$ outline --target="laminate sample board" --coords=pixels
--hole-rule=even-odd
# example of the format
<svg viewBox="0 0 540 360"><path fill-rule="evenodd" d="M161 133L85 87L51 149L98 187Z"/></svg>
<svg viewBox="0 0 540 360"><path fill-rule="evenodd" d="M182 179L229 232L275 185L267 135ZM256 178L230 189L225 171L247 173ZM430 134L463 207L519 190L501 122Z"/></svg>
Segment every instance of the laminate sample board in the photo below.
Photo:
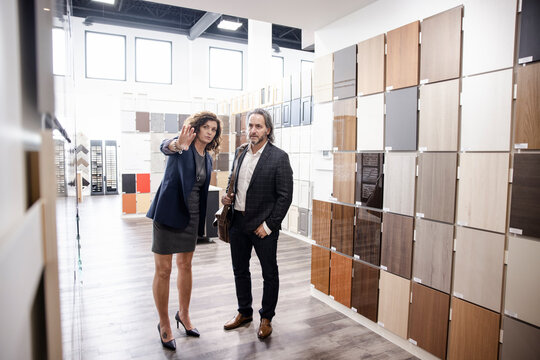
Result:
<svg viewBox="0 0 540 360"><path fill-rule="evenodd" d="M503 0L495 2L488 0L477 0L473 1L469 1L465 4L463 43L463 75L471 75L506 68L512 67L514 59L514 48L515 38L517 2L513 0Z"/></svg>
<svg viewBox="0 0 540 360"><path fill-rule="evenodd" d="M356 166L357 170L356 179L356 204L360 204L368 207L382 209L383 201L383 189L384 177L383 173L384 159L384 153L358 153L356 156Z"/></svg>
<svg viewBox="0 0 540 360"><path fill-rule="evenodd" d="M540 329L530 325L508 317L504 315L503 320L503 324L504 338L502 346L501 359L504 360L509 359L532 360L537 360L540 353Z"/></svg>
<svg viewBox="0 0 540 360"><path fill-rule="evenodd" d="M387 34L386 78L386 89L396 89L418 85L419 67L419 20L390 31Z"/></svg>
<svg viewBox="0 0 540 360"><path fill-rule="evenodd" d="M151 204L151 194L149 193L140 193L136 194L136 213L141 214L146 214Z"/></svg>
<svg viewBox="0 0 540 360"><path fill-rule="evenodd" d="M136 130L140 132L149 132L150 130L150 114L147 112L136 112Z"/></svg>
<svg viewBox="0 0 540 360"><path fill-rule="evenodd" d="M222 135L224 134L228 134L230 131L230 119L228 115L217 115L218 119L221 121L222 131Z"/></svg>
<svg viewBox="0 0 540 360"><path fill-rule="evenodd" d="M452 316L450 326L448 349L448 359L461 359L482 360L497 359L499 334L499 330L500 314L491 311L459 299L453 297L451 305L452 311Z"/></svg>
<svg viewBox="0 0 540 360"><path fill-rule="evenodd" d="M380 271L379 291L378 324L401 337L407 339L410 291L410 281L396 275L384 271Z"/></svg>
<svg viewBox="0 0 540 360"><path fill-rule="evenodd" d="M510 220L509 226L512 233L540 238L540 201L540 154L518 154L514 154L513 174L512 195L511 199Z"/></svg>
<svg viewBox="0 0 540 360"><path fill-rule="evenodd" d="M330 251L326 249L313 245L312 244L311 261L311 284L313 284L316 289L328 295L329 294L330 274Z"/></svg>
<svg viewBox="0 0 540 360"><path fill-rule="evenodd" d="M217 157L217 160L215 164L215 168L218 170L223 171L228 171L229 169L229 153L219 153Z"/></svg>
<svg viewBox="0 0 540 360"><path fill-rule="evenodd" d="M333 193L333 195L338 201L351 204L355 204L355 182L356 160L356 153L334 153Z"/></svg>
<svg viewBox="0 0 540 360"><path fill-rule="evenodd" d="M333 102L322 104L315 104L314 106L312 130L312 150L316 150L320 152L322 150L332 150L333 136Z"/></svg>
<svg viewBox="0 0 540 360"><path fill-rule="evenodd" d="M540 60L540 43L538 40L538 35L540 32L540 26L538 20L540 17L540 2L533 0L522 0L521 5L519 43L518 58L518 64Z"/></svg>
<svg viewBox="0 0 540 360"><path fill-rule="evenodd" d="M422 41L421 45L420 68L420 82L432 82L456 78L460 77L462 20L463 6L459 6L424 19L421 24Z"/></svg>
<svg viewBox="0 0 540 360"><path fill-rule="evenodd" d="M282 105L280 104L273 107L273 117L274 127L277 128L281 128L282 124Z"/></svg>
<svg viewBox="0 0 540 360"><path fill-rule="evenodd" d="M332 208L333 204L329 202L326 202L314 199L312 206L312 239L316 241L316 243L327 248L330 248L331 229L332 217Z"/></svg>
<svg viewBox="0 0 540 360"><path fill-rule="evenodd" d="M409 338L415 341L418 346L426 350L441 359L446 359L446 349L448 330L448 323L450 303L450 297L449 295L413 282L411 292L412 292L409 319Z"/></svg>
<svg viewBox="0 0 540 360"><path fill-rule="evenodd" d="M463 79L461 131L461 151L506 151L510 150L511 130L512 98L512 83L513 69L509 69L501 71L469 77Z"/></svg>
<svg viewBox="0 0 540 360"><path fill-rule="evenodd" d="M334 101L333 106L334 117L333 122L333 148L342 151L352 151L356 150L356 121L357 123L356 114L356 98L347 99Z"/></svg>
<svg viewBox="0 0 540 360"><path fill-rule="evenodd" d="M379 269L365 264L358 261L353 261L353 271L351 297L351 307L355 309L360 314L377 323L378 292L379 278Z"/></svg>
<svg viewBox="0 0 540 360"><path fill-rule="evenodd" d="M121 130L124 132L132 132L136 131L136 129L135 112L131 111L122 111L121 114Z"/></svg>
<svg viewBox="0 0 540 360"><path fill-rule="evenodd" d="M381 34L361 42L357 44L357 93L360 96L382 92L385 90L385 34Z"/></svg>
<svg viewBox="0 0 540 360"><path fill-rule="evenodd" d="M334 52L334 64L333 87L333 97L335 100L349 98L356 96L356 72L357 68L356 59L357 55L356 44Z"/></svg>
<svg viewBox="0 0 540 360"><path fill-rule="evenodd" d="M136 195L138 195L134 193L130 193L128 194L124 193L123 195L122 193L122 210L123 214L134 214L137 212L136 199Z"/></svg>
<svg viewBox="0 0 540 360"><path fill-rule="evenodd" d="M330 277L330 296L333 296L334 300L348 307L351 307L351 296L352 274L352 259L346 257L333 252L331 252Z"/></svg>
<svg viewBox="0 0 540 360"><path fill-rule="evenodd" d="M353 257L354 229L355 207L337 204L333 204L332 216L331 239L331 246L334 250Z"/></svg>
<svg viewBox="0 0 540 360"><path fill-rule="evenodd" d="M330 54L320 57L314 59L313 70L313 95L315 103L319 103L331 101L333 100L333 54Z"/></svg>
<svg viewBox="0 0 540 360"><path fill-rule="evenodd" d="M135 193L137 192L136 187L136 174L122 174L122 192L125 193Z"/></svg>
<svg viewBox="0 0 540 360"><path fill-rule="evenodd" d="M416 153L387 153L385 157L385 169L383 199L383 208L389 211L405 215L414 216L415 185L416 165Z"/></svg>
<svg viewBox="0 0 540 360"><path fill-rule="evenodd" d="M515 119L515 131L514 148L540 149L540 101L537 100L540 98L540 62L537 63L529 64L525 66L519 66L517 73L517 95L515 105L516 112Z"/></svg>
<svg viewBox="0 0 540 360"><path fill-rule="evenodd" d="M150 123L151 131L154 132L163 133L165 124L164 123L164 114L162 113L151 113L150 116Z"/></svg>
<svg viewBox="0 0 540 360"><path fill-rule="evenodd" d="M390 150L398 150L413 151L417 149L417 145L418 91L417 87L412 87L391 91L386 93L386 113L385 136L385 149Z"/></svg>
<svg viewBox="0 0 540 360"><path fill-rule="evenodd" d="M499 312L501 307L501 298L503 277L505 236L503 234L499 234L462 227L456 227L456 238L454 268L453 295L497 312Z"/></svg>
<svg viewBox="0 0 540 360"><path fill-rule="evenodd" d="M301 122L301 100L300 98L296 98L291 101L291 126L299 126Z"/></svg>
<svg viewBox="0 0 540 360"><path fill-rule="evenodd" d="M312 121L312 107L313 105L311 96L306 97L302 98L301 103L301 124L304 125L310 125Z"/></svg>
<svg viewBox="0 0 540 360"><path fill-rule="evenodd" d="M446 81L420 86L420 94L418 144L419 150L428 151L457 151L458 147L458 124L460 105L460 79Z"/></svg>
<svg viewBox="0 0 540 360"><path fill-rule="evenodd" d="M140 193L149 193L150 191L150 175L151 174L148 173L144 174L136 174L137 192Z"/></svg>
<svg viewBox="0 0 540 360"><path fill-rule="evenodd" d="M309 224L309 210L305 208L299 208L298 211L299 214L298 219L298 232L299 234L307 237L308 236L309 228L308 230Z"/></svg>
<svg viewBox="0 0 540 360"><path fill-rule="evenodd" d="M384 110L385 106L384 101L384 93L367 96L357 98L357 150L384 150Z"/></svg>
<svg viewBox="0 0 540 360"><path fill-rule="evenodd" d="M420 153L418 157L418 174L416 194L416 214L417 216L449 223L454 223L455 197L456 191L457 157L457 153Z"/></svg>
<svg viewBox="0 0 540 360"><path fill-rule="evenodd" d="M460 225L461 225L504 233L506 229L506 212L508 185L509 153L462 153L460 157L456 221Z"/></svg>
<svg viewBox="0 0 540 360"><path fill-rule="evenodd" d="M414 218L390 213L384 213L383 218L383 222L381 248L381 268L399 276L409 279L411 278L412 262L412 254L414 223Z"/></svg>
<svg viewBox="0 0 540 360"><path fill-rule="evenodd" d="M164 131L166 132L173 133L177 133L179 130L178 119L178 115L174 114L165 114L164 125Z"/></svg>
<svg viewBox="0 0 540 360"><path fill-rule="evenodd" d="M281 126L284 127L290 127L291 125L291 101L290 101L282 103L282 107Z"/></svg>
<svg viewBox="0 0 540 360"><path fill-rule="evenodd" d="M509 315L536 326L540 328L540 313L538 310L538 304L540 304L540 283L538 280L538 274L540 274L540 263L538 260L540 256L540 241L514 236L509 237L507 270L506 277L505 314Z"/></svg>
<svg viewBox="0 0 540 360"><path fill-rule="evenodd" d="M380 264L381 238L381 232L382 212L363 208L356 208L356 219L354 243L354 247L353 251L356 259L357 256L360 260L379 266Z"/></svg>
<svg viewBox="0 0 540 360"><path fill-rule="evenodd" d="M413 262L413 280L422 284L447 293L450 293L452 269L453 242L454 238L454 229L453 225L446 224L422 219L416 219L415 224L415 236Z"/></svg>

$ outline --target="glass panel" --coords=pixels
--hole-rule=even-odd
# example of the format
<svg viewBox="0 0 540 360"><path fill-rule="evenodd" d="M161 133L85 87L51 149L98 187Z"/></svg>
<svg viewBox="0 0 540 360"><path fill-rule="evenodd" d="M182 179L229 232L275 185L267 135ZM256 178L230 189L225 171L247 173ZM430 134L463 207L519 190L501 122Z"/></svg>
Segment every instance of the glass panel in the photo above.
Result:
<svg viewBox="0 0 540 360"><path fill-rule="evenodd" d="M210 88L216 88L238 90L242 90L242 82L243 78L242 74L243 68L242 51L223 49L210 47L210 68L209 70Z"/></svg>
<svg viewBox="0 0 540 360"><path fill-rule="evenodd" d="M136 82L146 82L170 84L172 83L171 69L172 59L172 43L168 41L164 41L136 38L136 42L135 46L136 50Z"/></svg>
<svg viewBox="0 0 540 360"><path fill-rule="evenodd" d="M53 75L59 75L64 76L66 72L66 54L65 31L60 28L53 28L52 31L53 57Z"/></svg>
<svg viewBox="0 0 540 360"><path fill-rule="evenodd" d="M91 32L86 31L86 78L92 78L118 80L126 80L125 61L126 56L125 51L125 36L107 34Z"/></svg>

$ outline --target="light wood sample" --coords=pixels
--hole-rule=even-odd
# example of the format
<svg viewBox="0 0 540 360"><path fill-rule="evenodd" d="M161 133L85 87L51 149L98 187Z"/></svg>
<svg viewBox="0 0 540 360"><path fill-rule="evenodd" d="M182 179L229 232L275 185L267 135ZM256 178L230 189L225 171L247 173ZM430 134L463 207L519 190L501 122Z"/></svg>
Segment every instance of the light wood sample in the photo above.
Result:
<svg viewBox="0 0 540 360"><path fill-rule="evenodd" d="M359 96L377 93L385 91L385 37L384 33L361 42L357 44L357 92Z"/></svg>
<svg viewBox="0 0 540 360"><path fill-rule="evenodd" d="M330 269L330 251L326 249L313 245L312 245L311 268L311 284L314 285L316 289L328 295L329 293Z"/></svg>
<svg viewBox="0 0 540 360"><path fill-rule="evenodd" d="M357 121L356 116L357 111L356 108L356 98L347 99L334 101L333 110L334 114L333 125L333 148L342 151L352 151L356 150L356 125Z"/></svg>
<svg viewBox="0 0 540 360"><path fill-rule="evenodd" d="M140 193L136 194L136 212L140 214L140 213L144 214L147 213L148 209L150 208L151 202L151 194L149 193Z"/></svg>
<svg viewBox="0 0 540 360"><path fill-rule="evenodd" d="M515 106L516 110L515 121L515 134L514 143L516 148L520 147L530 149L540 149L540 101L537 100L540 98L540 62L536 62L525 66L519 66L517 74L517 96Z"/></svg>
<svg viewBox="0 0 540 360"><path fill-rule="evenodd" d="M416 153L388 153L385 157L385 166L383 208L387 209L392 212L410 216L414 216L415 183L416 163Z"/></svg>
<svg viewBox="0 0 540 360"><path fill-rule="evenodd" d="M418 85L419 67L419 21L415 21L387 33L386 79L386 89L391 86L394 89Z"/></svg>
<svg viewBox="0 0 540 360"><path fill-rule="evenodd" d="M334 153L333 193L334 197L338 199L338 201L351 204L355 204L355 182L356 160L356 153Z"/></svg>
<svg viewBox="0 0 540 360"><path fill-rule="evenodd" d="M330 54L316 58L315 58L313 66L313 99L315 103L319 103L331 101L333 100L333 54Z"/></svg>
<svg viewBox="0 0 540 360"><path fill-rule="evenodd" d="M401 277L392 274L385 271L380 271L379 294L378 323L385 328L403 338L407 338L409 307L410 281Z"/></svg>
<svg viewBox="0 0 540 360"><path fill-rule="evenodd" d="M331 251L330 285L330 295L334 297L334 300L348 307L351 307L351 297L352 275L352 259L346 257L335 253Z"/></svg>
<svg viewBox="0 0 540 360"><path fill-rule="evenodd" d="M384 150L384 93L372 95L358 98L357 111L357 150Z"/></svg>

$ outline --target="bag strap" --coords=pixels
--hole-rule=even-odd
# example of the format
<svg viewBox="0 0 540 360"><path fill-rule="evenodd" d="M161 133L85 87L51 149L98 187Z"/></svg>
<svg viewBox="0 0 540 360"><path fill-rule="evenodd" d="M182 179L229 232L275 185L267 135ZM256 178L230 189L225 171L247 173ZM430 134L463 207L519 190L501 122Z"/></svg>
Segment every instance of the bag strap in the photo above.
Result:
<svg viewBox="0 0 540 360"><path fill-rule="evenodd" d="M236 168L238 161L239 157L245 152L248 147L248 143L245 143L239 147L240 151L235 159L233 166L232 172L229 184L229 190L227 195L230 196L233 192L235 186L236 178Z"/></svg>

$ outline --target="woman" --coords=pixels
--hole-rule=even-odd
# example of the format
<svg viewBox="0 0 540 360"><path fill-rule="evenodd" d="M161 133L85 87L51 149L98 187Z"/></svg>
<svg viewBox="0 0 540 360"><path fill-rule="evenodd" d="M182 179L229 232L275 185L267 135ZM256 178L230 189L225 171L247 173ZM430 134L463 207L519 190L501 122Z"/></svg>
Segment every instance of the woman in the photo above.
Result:
<svg viewBox="0 0 540 360"><path fill-rule="evenodd" d="M207 197L212 167L212 160L209 151L218 152L221 132L221 123L214 113L203 111L189 117L178 136L162 142L161 151L169 157L163 179L147 214L148 217L153 219L153 236L152 249L155 261L155 273L153 283L153 294L159 317L158 329L162 345L167 348L175 351L176 345L168 315L169 284L172 265L172 254L176 254L176 262L178 270L177 284L179 296L179 309L175 316L177 327L182 324L188 336L200 336L198 330L192 325L189 315L189 308L192 285L191 265L198 235L203 235L205 221Z"/></svg>

